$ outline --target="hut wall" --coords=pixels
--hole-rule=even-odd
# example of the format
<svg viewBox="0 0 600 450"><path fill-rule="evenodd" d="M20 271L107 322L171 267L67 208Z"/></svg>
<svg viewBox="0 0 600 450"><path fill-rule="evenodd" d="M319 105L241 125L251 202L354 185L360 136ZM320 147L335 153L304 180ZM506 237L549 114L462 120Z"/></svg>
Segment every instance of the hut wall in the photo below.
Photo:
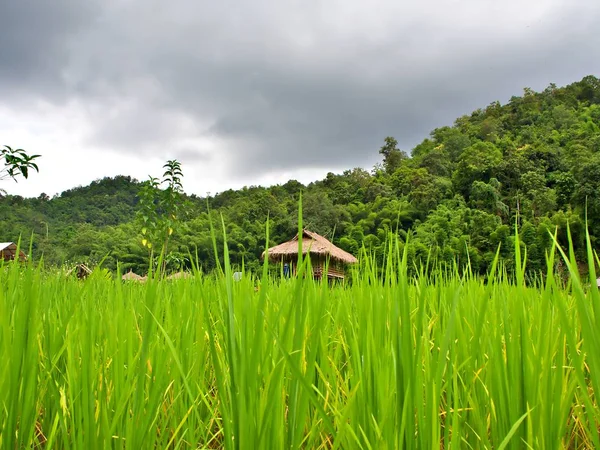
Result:
<svg viewBox="0 0 600 450"><path fill-rule="evenodd" d="M324 276L325 268L327 265L327 274L326 274L328 278L344 278L344 270L343 266L334 261L330 260L328 266L325 258L311 255L311 263L313 271L313 275L316 279L320 279Z"/></svg>
<svg viewBox="0 0 600 450"><path fill-rule="evenodd" d="M16 255L14 254L12 250L6 249L1 251L0 252L0 259L2 259L5 261L11 261L15 259L16 259ZM26 260L26 255L21 251L19 254L18 260L22 262Z"/></svg>
<svg viewBox="0 0 600 450"><path fill-rule="evenodd" d="M316 279L321 279L323 276L327 262L326 258L321 256L311 254L310 258L313 276ZM329 278L334 278L343 279L345 275L345 270L343 265L335 261L329 260L328 270L326 276ZM290 268L290 275L295 277L297 274L297 255L294 254L287 257L282 258L277 261L278 264L289 264Z"/></svg>
<svg viewBox="0 0 600 450"><path fill-rule="evenodd" d="M328 269L328 276L331 278L341 278L343 279L345 275L343 268L338 267L334 266L330 266Z"/></svg>

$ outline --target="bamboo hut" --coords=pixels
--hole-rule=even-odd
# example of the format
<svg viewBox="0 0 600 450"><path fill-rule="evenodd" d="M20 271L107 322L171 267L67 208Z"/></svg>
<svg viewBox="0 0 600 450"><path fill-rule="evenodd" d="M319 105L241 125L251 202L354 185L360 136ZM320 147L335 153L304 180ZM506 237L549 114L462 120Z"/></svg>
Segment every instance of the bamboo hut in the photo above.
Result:
<svg viewBox="0 0 600 450"><path fill-rule="evenodd" d="M67 272L67 276L69 276L74 273L78 279L86 279L92 272L92 270L84 264L82 263L78 264L73 268Z"/></svg>
<svg viewBox="0 0 600 450"><path fill-rule="evenodd" d="M4 243L0 243L0 259L3 259L5 261L9 261L17 259L22 262L26 260L27 258L26 254L20 249L17 256L17 245L13 242L6 242Z"/></svg>
<svg viewBox="0 0 600 450"><path fill-rule="evenodd" d="M302 252L304 256L309 255L313 272L313 276L318 279L325 277L329 279L343 279L345 275L345 266L352 264L357 263L357 259L349 253L339 248L322 236L308 230L304 229L302 235ZM287 264L292 268L292 272L295 272L295 263L298 257L298 244L299 238L297 234L293 239L268 249L268 256L270 261L280 263ZM328 262L327 273L323 273ZM264 259L265 253L262 256Z"/></svg>

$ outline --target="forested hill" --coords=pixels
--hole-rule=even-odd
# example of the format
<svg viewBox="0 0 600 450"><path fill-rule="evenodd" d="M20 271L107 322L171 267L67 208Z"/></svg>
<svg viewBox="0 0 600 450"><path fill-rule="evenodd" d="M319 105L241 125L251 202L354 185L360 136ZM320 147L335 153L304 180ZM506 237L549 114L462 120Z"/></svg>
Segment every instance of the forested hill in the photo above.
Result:
<svg viewBox="0 0 600 450"><path fill-rule="evenodd" d="M399 149L394 138L386 138L380 152L383 162L369 171L355 168L304 186L296 181L267 188L255 187L227 191L207 199L216 220L222 213L228 228L228 238L234 263L245 259L247 266L255 267L264 248L265 224L268 215L270 219L272 244L293 237L297 226L297 201L302 190L304 223L307 227L330 238L339 246L356 254L362 245L376 252L380 251L389 230L397 231L404 242L411 233L408 243L409 254L413 259L426 258L429 253L439 261L466 263L468 256L473 267L482 272L486 270L499 244L504 257L511 257L513 228L517 217L522 239L527 246L530 270L544 267L544 253L550 243L549 231L558 226L561 240L566 241L566 227L569 222L576 246L582 250L586 201L589 225L594 241L600 232L600 79L590 76L561 89L552 84L541 93L526 88L522 96L515 96L506 104L495 103L456 120L453 126L436 129L408 155ZM96 181L89 186L73 189L51 199L43 195L35 199L7 196L0 200L0 241L16 240L21 233L27 240L34 233L34 254L53 264L84 262L93 264L108 255L104 265L115 269L117 260L141 272L145 270L147 252L141 245L140 225L134 220L140 183L125 176ZM197 250L201 261L208 270L214 265L206 200L192 195L182 229L173 236L172 248L182 256Z"/></svg>

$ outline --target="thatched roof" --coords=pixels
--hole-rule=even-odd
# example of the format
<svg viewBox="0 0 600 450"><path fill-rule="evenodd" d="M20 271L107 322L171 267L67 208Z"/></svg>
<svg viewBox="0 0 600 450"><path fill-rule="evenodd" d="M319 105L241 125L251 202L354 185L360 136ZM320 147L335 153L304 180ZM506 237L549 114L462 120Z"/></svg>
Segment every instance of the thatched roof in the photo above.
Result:
<svg viewBox="0 0 600 450"><path fill-rule="evenodd" d="M17 254L17 245L13 242L6 242L4 243L0 243L0 257L6 260L12 260L16 258ZM21 249L19 252L19 260L23 261L27 259L27 258L24 252Z"/></svg>
<svg viewBox="0 0 600 450"><path fill-rule="evenodd" d="M302 252L304 256L308 253L315 255L329 256L331 259L348 264L356 263L357 259L349 253L341 249L319 234L304 229L302 236ZM298 252L298 233L293 239L289 241L270 248L268 251L270 261L279 261L283 258L297 256ZM262 256L264 259L264 251Z"/></svg>
<svg viewBox="0 0 600 450"><path fill-rule="evenodd" d="M138 275L131 270L122 276L122 280L131 281L145 281L147 277L143 277Z"/></svg>
<svg viewBox="0 0 600 450"><path fill-rule="evenodd" d="M182 271L175 273L167 277L167 279L171 280L178 279L191 278L192 276L189 272L185 272Z"/></svg>

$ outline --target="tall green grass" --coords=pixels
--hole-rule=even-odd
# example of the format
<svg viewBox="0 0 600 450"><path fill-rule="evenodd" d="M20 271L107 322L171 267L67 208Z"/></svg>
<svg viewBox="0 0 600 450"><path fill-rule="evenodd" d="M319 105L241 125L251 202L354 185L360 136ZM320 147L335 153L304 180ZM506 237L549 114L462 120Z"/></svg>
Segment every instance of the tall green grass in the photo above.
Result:
<svg viewBox="0 0 600 450"><path fill-rule="evenodd" d="M349 285L328 285L302 276L292 279L270 279L267 267L259 278L248 275L234 283L226 249L219 274L175 281L155 280L142 284L108 280L96 273L85 282L45 273L41 267L8 264L0 268L0 448L93 449L116 448L339 449L559 449L600 448L600 412L597 395L600 390L600 297L595 285L596 256L588 242L591 286L579 276L569 252L555 247L547 258L549 272L532 285L525 282L526 255L517 246L516 275L509 277L497 259L487 280L454 270L438 271L436 277L407 277L407 258L396 241L390 239L384 268L377 268L373 259L363 257ZM566 286L552 274L556 258L565 258L572 277ZM306 258L299 269L300 276L310 270Z"/></svg>

